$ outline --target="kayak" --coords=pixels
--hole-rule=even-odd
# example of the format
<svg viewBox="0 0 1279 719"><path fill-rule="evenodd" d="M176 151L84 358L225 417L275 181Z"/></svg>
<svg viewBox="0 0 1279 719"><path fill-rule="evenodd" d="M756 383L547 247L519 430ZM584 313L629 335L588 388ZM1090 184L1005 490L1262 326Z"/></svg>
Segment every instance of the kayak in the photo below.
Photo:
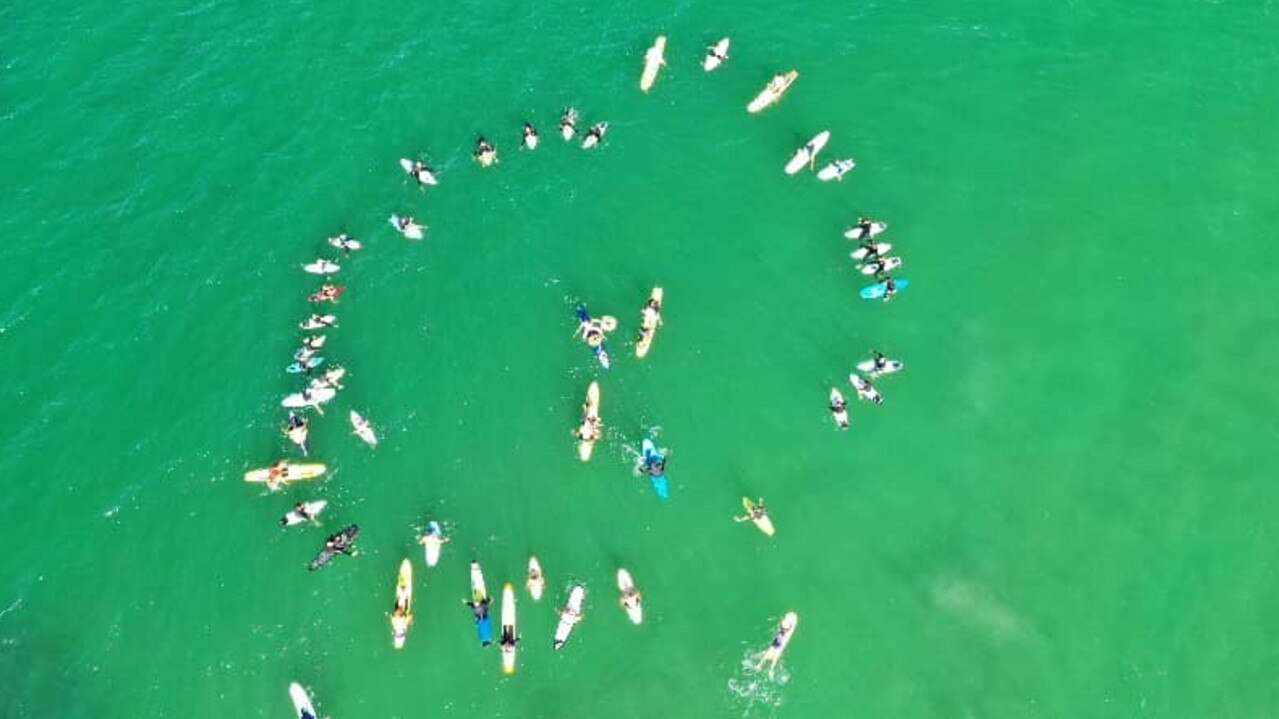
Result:
<svg viewBox="0 0 1279 719"><path fill-rule="evenodd" d="M256 469L245 473L244 478L247 483L266 483L270 485L277 485L317 478L325 473L326 465L318 463L312 463L294 464L285 462L280 472L272 478L270 468Z"/></svg>
<svg viewBox="0 0 1279 719"><path fill-rule="evenodd" d="M523 129L523 145L526 149L533 150L538 146L539 140L539 136L535 128L529 123L525 121Z"/></svg>
<svg viewBox="0 0 1279 719"><path fill-rule="evenodd" d="M428 522L428 532L419 540L424 546L424 556L427 567L432 567L436 566L439 560L443 544L448 541L443 535L440 525L436 521L432 520Z"/></svg>
<svg viewBox="0 0 1279 719"><path fill-rule="evenodd" d="M888 229L888 224L881 222L872 222L868 233L860 225L852 227L843 234L846 238L855 240L866 239L870 239L875 237Z"/></svg>
<svg viewBox="0 0 1279 719"><path fill-rule="evenodd" d="M308 361L305 366L300 362L294 362L286 367L286 372L293 374L308 372L318 367L324 363L325 357L314 357Z"/></svg>
<svg viewBox="0 0 1279 719"><path fill-rule="evenodd" d="M785 167L786 174L794 175L813 162L818 154L830 140L830 131L822 131L811 139L805 146L799 149Z"/></svg>
<svg viewBox="0 0 1279 719"><path fill-rule="evenodd" d="M337 319L335 315L329 314L327 315L314 315L300 323L299 328L306 330L312 330L331 327L337 327L336 323Z"/></svg>
<svg viewBox="0 0 1279 719"><path fill-rule="evenodd" d="M418 240L423 239L426 226L416 222L411 218L402 218L394 213L389 219L390 224L407 239ZM402 226L403 221L407 223Z"/></svg>
<svg viewBox="0 0 1279 719"><path fill-rule="evenodd" d="M296 409L311 406L318 406L333 399L336 395L336 389L329 387L319 387L302 392L291 394L285 397L281 404L283 407Z"/></svg>
<svg viewBox="0 0 1279 719"><path fill-rule="evenodd" d="M841 392L836 388L832 388L830 395L830 406L834 420L840 430L847 430L850 425L845 399Z"/></svg>
<svg viewBox="0 0 1279 719"><path fill-rule="evenodd" d="M575 135L576 129L576 123L579 116L577 111L572 108L567 108L562 115L560 124L561 134L565 141L571 141Z"/></svg>
<svg viewBox="0 0 1279 719"><path fill-rule="evenodd" d="M511 583L506 583L503 588L501 618L501 636L500 643L502 658L503 670L505 674L513 674L516 669L516 645L518 638L516 620L516 605L515 594Z"/></svg>
<svg viewBox="0 0 1279 719"><path fill-rule="evenodd" d="M904 363L897 360L887 360L883 367L876 367L875 360L867 360L857 364L857 369L865 373L868 377L873 378L898 372L904 368Z"/></svg>
<svg viewBox="0 0 1279 719"><path fill-rule="evenodd" d="M326 508L327 504L326 500L319 500L317 501L302 503L287 513L281 518L280 523L283 526L294 526L309 521L315 521L319 514Z"/></svg>
<svg viewBox="0 0 1279 719"><path fill-rule="evenodd" d="M345 293L346 287L334 287L332 294L326 295L322 290L314 293L308 296L308 301L313 302L336 302L341 295Z"/></svg>
<svg viewBox="0 0 1279 719"><path fill-rule="evenodd" d="M537 558L534 556L529 558L526 587L534 601L540 601L545 589L545 578L540 563Z"/></svg>
<svg viewBox="0 0 1279 719"><path fill-rule="evenodd" d="M326 541L325 547L308 566L309 571L315 571L328 565L336 555L340 553L352 554L355 540L360 532L358 525L352 524L336 534L330 535Z"/></svg>
<svg viewBox="0 0 1279 719"><path fill-rule="evenodd" d="M884 298L887 290L887 282L879 282L861 289L859 294L864 299L871 300ZM898 293L903 290L909 285L909 279L895 279Z"/></svg>
<svg viewBox="0 0 1279 719"><path fill-rule="evenodd" d="M800 74L793 70L785 74L777 74L758 95L748 104L747 109L750 114L758 113L779 101Z"/></svg>
<svg viewBox="0 0 1279 719"><path fill-rule="evenodd" d="M348 252L360 250L364 247L360 241L349 238L345 235L341 235L327 239L328 243L334 247Z"/></svg>
<svg viewBox="0 0 1279 719"><path fill-rule="evenodd" d="M642 594L636 586L629 572L623 568L619 568L617 575L618 586L621 596L620 601L621 605L626 612L632 623L638 625L642 623L643 616L642 605Z"/></svg>
<svg viewBox="0 0 1279 719"><path fill-rule="evenodd" d="M882 256L892 249L891 243L874 243L871 245L864 245L850 253L850 257L855 260L861 261L869 257L872 253L877 256Z"/></svg>
<svg viewBox="0 0 1279 719"><path fill-rule="evenodd" d="M327 275L336 273L342 268L338 264L322 259L318 259L311 263L303 265L304 271L312 274Z"/></svg>
<svg viewBox="0 0 1279 719"><path fill-rule="evenodd" d="M788 612L782 621L772 643L761 658L756 668L761 670L765 663L769 663L769 673L771 677L789 642L793 636L798 623L798 615L794 612Z"/></svg>
<svg viewBox="0 0 1279 719"><path fill-rule="evenodd" d="M397 649L403 648L406 640L408 631L413 619L411 604L412 604L412 566L410 560L405 558L400 565L397 581L395 606L390 618L393 631L393 646Z"/></svg>
<svg viewBox="0 0 1279 719"><path fill-rule="evenodd" d="M481 609L476 616L478 636L482 646L489 646L493 639L493 631L492 622L488 612L489 599L482 570L480 564L473 560L470 569L472 604L479 605Z"/></svg>
<svg viewBox="0 0 1279 719"><path fill-rule="evenodd" d="M318 715L308 694L299 683L295 682L290 684L289 689L290 696L295 709L296 716L300 719L317 719Z"/></svg>
<svg viewBox="0 0 1279 719"><path fill-rule="evenodd" d="M766 511L762 517L757 518L753 516L754 510L762 505L757 505L754 501L747 497L743 497L742 502L744 508L751 517L750 521L762 532L771 538L775 533L775 529L773 524Z"/></svg>
<svg viewBox="0 0 1279 719"><path fill-rule="evenodd" d="M646 51L644 68L640 82L640 90L647 93L654 85L661 67L665 64L664 55L666 36L658 36L653 46Z"/></svg>
<svg viewBox="0 0 1279 719"><path fill-rule="evenodd" d="M593 125L590 129L582 144L582 149L591 149L596 147L601 142L609 127L608 122L601 122Z"/></svg>
<svg viewBox="0 0 1279 719"><path fill-rule="evenodd" d="M636 348L636 358L644 358L650 350L656 331L662 322L661 315L664 292L662 287L655 287L651 293L650 299L641 312L642 320L640 334Z"/></svg>
<svg viewBox="0 0 1279 719"><path fill-rule="evenodd" d="M601 397L598 382L593 381L588 388L587 396L583 409L583 423L577 432L579 439L578 448L579 458L584 462L591 458L594 446L600 436L602 424L599 413ZM582 439L583 436L593 436L593 439Z"/></svg>
<svg viewBox="0 0 1279 719"><path fill-rule="evenodd" d="M414 168L415 163L408 159L402 158L399 162L404 171L424 186L429 186L438 185L438 180L428 166L422 169L418 170Z"/></svg>
<svg viewBox="0 0 1279 719"><path fill-rule="evenodd" d="M585 593L585 589L582 585L578 584L572 587L566 607L561 611L559 619L554 635L553 648L558 651L563 647L570 637L575 627L583 618L582 610Z"/></svg>
<svg viewBox="0 0 1279 719"><path fill-rule="evenodd" d="M856 164L853 159L846 159L844 160L836 160L823 167L817 174L818 179L822 181L842 180L843 176L855 168Z"/></svg>
<svg viewBox="0 0 1279 719"><path fill-rule="evenodd" d="M355 410L351 410L349 415L350 421L354 429L354 433L367 444L372 447L377 447L378 440L370 423Z"/></svg>
<svg viewBox="0 0 1279 719"><path fill-rule="evenodd" d="M649 475L653 489L660 498L665 499L669 498L669 484L663 466L659 474L655 475L651 471L654 466L660 464L664 465L665 457L664 453L659 452L654 442L647 438L642 441L641 449L645 472Z"/></svg>
<svg viewBox="0 0 1279 719"><path fill-rule="evenodd" d="M903 263L902 257L891 257L885 259L859 265L859 269L862 274L868 276L891 271L900 268Z"/></svg>
<svg viewBox="0 0 1279 719"><path fill-rule="evenodd" d="M868 381L855 374L850 374L849 379L851 383L857 392L859 399L870 400L873 404L880 405L883 403L884 399L881 393Z"/></svg>
<svg viewBox="0 0 1279 719"><path fill-rule="evenodd" d="M723 38L717 43L709 48L703 63L704 71L710 72L718 68L724 61L728 59L728 51L730 43L729 38Z"/></svg>

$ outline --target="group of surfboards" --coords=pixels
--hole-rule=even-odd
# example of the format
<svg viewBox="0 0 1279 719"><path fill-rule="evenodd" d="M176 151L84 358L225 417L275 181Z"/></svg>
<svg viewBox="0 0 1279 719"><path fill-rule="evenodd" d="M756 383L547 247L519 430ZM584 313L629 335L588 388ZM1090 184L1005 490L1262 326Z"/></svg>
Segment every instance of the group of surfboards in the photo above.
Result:
<svg viewBox="0 0 1279 719"><path fill-rule="evenodd" d="M299 413L310 408L323 415L322 405L335 398L346 370L332 366L301 391L287 396L282 404L292 410L284 434L307 457L309 421ZM863 289L862 297L889 299L907 283L885 274L900 265L900 259L883 256L892 246L871 241L887 225L863 222L846 234L863 242L853 254L864 274L875 274L880 290ZM404 648L413 622L413 567L407 557L399 565L390 617L393 647ZM493 628L489 610L491 601L480 562L470 561L470 596L465 602L473 614L481 646L493 644ZM578 333L605 370L612 365L606 336L618 327L616 317L593 318L583 305L577 308ZM502 591L500 647L503 670L508 674L516 671L516 646L519 640L514 586L507 581ZM588 387L581 426L575 432L580 460L588 462L602 434L599 381ZM282 460L267 468L246 473L246 482L265 482L273 491L290 482L316 478L326 472L323 464L297 464ZM564 647L584 615L586 586L575 582L568 591L552 641L555 651ZM636 358L643 359L649 352L662 319L664 292L656 286L641 311L641 325L636 344ZM647 436L641 443L638 469L648 475L659 498L670 497L665 472L666 454ZM859 397L876 403L883 402L870 380L900 370L903 364L879 354L859 368L867 377L851 376ZM756 663L759 670L767 666L771 676L797 628L798 614L788 611L782 618L773 639ZM798 70L776 74L747 105L748 113L757 114L779 102L799 76ZM643 623L643 596L627 568L617 569L619 602L632 624ZM309 566L313 570L324 567L338 554L354 554L359 527L353 524L328 537L323 550ZM325 361L317 354L326 342L325 334L306 336L287 371L311 376ZM639 89L646 93L652 89L665 62L666 36L659 36L645 54ZM786 166L787 174L796 175L805 167L815 169L816 157L831 138L824 130L798 150ZM447 538L438 522L430 519L420 539L427 568L436 567ZM743 498L744 515L733 519L752 523L770 538L776 531L762 499ZM423 188L440 184L435 170L421 160L401 159L401 169ZM529 557L525 585L532 601L541 601L547 581L537 556ZM280 522L287 526L313 521L326 505L325 501L299 503ZM410 216L394 214L388 222L406 239L423 240L428 227ZM717 71L728 59L729 37L708 46L702 65L705 72ZM314 719L318 716L306 690L295 682L288 689L299 719ZM840 180L857 165L851 158L832 161L816 173L821 181ZM473 156L482 168L499 163L498 148L485 137L478 137ZM571 107L563 111L559 125L562 138L571 142L577 134L579 113ZM327 282L308 298L314 303L336 303L347 289ZM336 315L314 313L299 326L306 331L323 331L337 326ZM378 442L369 422L352 409L350 416L356 434L372 447ZM607 121L591 125L582 142L584 150L598 147L609 128ZM337 262L321 258L303 267L309 273L331 277L341 269ZM846 405L836 389L832 389L832 410L841 429L848 426ZM533 124L524 122L521 143L523 149L536 150L541 138ZM329 244L349 255L363 246L345 234L329 239Z"/></svg>

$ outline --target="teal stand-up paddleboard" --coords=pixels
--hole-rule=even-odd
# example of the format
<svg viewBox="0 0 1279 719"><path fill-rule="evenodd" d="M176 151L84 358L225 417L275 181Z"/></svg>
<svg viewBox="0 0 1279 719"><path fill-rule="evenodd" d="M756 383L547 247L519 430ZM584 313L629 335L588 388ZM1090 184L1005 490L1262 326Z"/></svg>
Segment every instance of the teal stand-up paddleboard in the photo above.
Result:
<svg viewBox="0 0 1279 719"><path fill-rule="evenodd" d="M870 300L883 298L886 292L887 286L885 282L879 282L864 288L860 291L860 296L864 299ZM898 293L905 289L909 284L909 279L895 279Z"/></svg>
<svg viewBox="0 0 1279 719"><path fill-rule="evenodd" d="M669 498L669 484L665 474L665 455L659 453L651 439L644 439L641 446L644 462L644 468L648 472L654 490L660 498L665 499Z"/></svg>

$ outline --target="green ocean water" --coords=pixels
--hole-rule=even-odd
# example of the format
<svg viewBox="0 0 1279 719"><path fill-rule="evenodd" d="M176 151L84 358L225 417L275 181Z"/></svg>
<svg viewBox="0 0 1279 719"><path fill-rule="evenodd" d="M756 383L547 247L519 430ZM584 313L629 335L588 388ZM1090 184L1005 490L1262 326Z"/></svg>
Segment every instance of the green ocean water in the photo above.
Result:
<svg viewBox="0 0 1279 719"><path fill-rule="evenodd" d="M1272 717L1279 711L1273 550L1279 504L1273 460L1279 252L1275 252L1279 13L1274 2L915 2L781 6L751 1L592 7L556 1L519 7L482 3L17 3L0 6L0 230L8 240L0 275L0 512L9 541L0 556L0 717L289 717L288 682L302 682L330 717ZM270 495L240 477L289 453L279 401L303 383L285 372L317 281L298 266L329 253L323 239L345 229L369 245L338 276L349 289L323 355L349 369L347 388L313 426L313 458L331 466L328 478ZM520 673L503 678L496 648L480 649L466 607L468 559L483 561L491 590L522 579L529 554L541 557L550 585L540 605L521 590ZM842 231L862 213L882 218L912 286L891 304L863 302ZM852 405L852 431L836 432L825 397L874 346L906 361L907 371L883 381L884 406ZM855 156L859 167L840 184L780 172L793 150L822 128L834 135L825 157ZM575 302L622 319L607 373L573 337ZM387 619L401 558L416 562L417 619L404 651L392 650ZM587 383L600 379L607 434L589 465L577 461L572 438ZM632 470L635 448L649 431L669 450L673 498L662 503ZM554 134L561 108L612 124L604 148L586 153ZM586 619L562 653L550 650L556 610L575 581L588 585ZM642 364L632 354L640 308L654 284L666 288L665 326ZM802 621L776 678L748 669L791 609ZM362 554L307 573L327 533L356 521ZM614 571L627 566L645 592L646 623L634 628L616 605ZM802 72L781 105L753 117L743 107L775 71ZM772 540L732 520L743 494L766 497L779 533ZM636 89L644 51L659 32L668 35L667 67L650 95ZM328 499L323 528L280 529L276 521L296 500ZM429 516L452 534L439 567L426 570L415 539ZM424 194L397 169L400 156L428 157L443 183ZM391 212L410 212L431 225L426 242L406 243L385 222ZM383 436L376 451L350 437L348 410L368 415ZM699 69L705 45L731 35L733 57L714 75ZM497 142L503 161L482 171L469 158L477 134ZM542 148L516 150L523 119L542 128Z"/></svg>

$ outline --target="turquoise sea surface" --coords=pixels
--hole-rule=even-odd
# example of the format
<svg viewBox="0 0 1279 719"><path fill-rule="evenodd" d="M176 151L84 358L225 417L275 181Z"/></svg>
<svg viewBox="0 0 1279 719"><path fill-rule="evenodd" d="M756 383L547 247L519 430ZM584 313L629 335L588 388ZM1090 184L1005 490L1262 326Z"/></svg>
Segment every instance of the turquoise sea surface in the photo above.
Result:
<svg viewBox="0 0 1279 719"><path fill-rule="evenodd" d="M310 689L321 715L340 719L414 717L912 717L1274 717L1278 712L1276 415L1279 141L1279 6L1274 2L985 2L524 4L391 2L19 2L0 5L0 231L8 241L0 273L0 515L8 541L0 555L0 718L290 717L289 682ZM241 481L245 472L297 454L283 436L281 399L305 383L286 372L319 281L299 268L320 256L340 262L344 295L322 356L347 368L346 389L313 420L311 457L330 472L277 493ZM470 559L482 561L493 595L509 580L520 590L519 672L503 677L497 647L480 648L465 600ZM882 219L911 286L890 303L864 301L844 231L862 214ZM853 156L859 166L840 183L781 172L794 150L822 129L833 135L819 162ZM620 320L607 372L574 335L576 302ZM398 564L414 561L417 616L403 651L392 649L389 622ZM907 366L881 382L883 406L856 401L847 375L877 347ZM605 434L589 464L578 461L573 438L587 384L600 380ZM633 466L643 437L669 449L670 500L661 501ZM654 285L666 289L665 322L646 360L633 356L641 307ZM561 141L555 125L566 106L611 129L596 151ZM560 653L550 647L557 614L574 582L587 585L585 619ZM327 534L359 523L359 555L307 572ZM753 668L788 610L802 620L775 676ZM756 116L744 107L776 71L801 71L782 103ZM617 568L628 568L645 594L645 623L633 627L618 606ZM778 531L773 539L733 519L744 496L764 497ZM646 47L667 35L667 65L650 94L637 89ZM277 525L295 501L327 499L322 527ZM429 570L416 539L435 518L453 539ZM400 157L426 158L442 182L425 193L396 166ZM410 213L430 225L426 241L406 242L386 222L392 213ZM535 604L522 587L530 554L546 567L548 595ZM831 386L849 395L852 428L839 433L826 406ZM714 74L700 69L706 45L730 35L732 57ZM350 409L371 419L382 441L372 450L350 434ZM501 163L483 170L469 156L480 134L497 144ZM367 245L346 259L324 241L345 230ZM537 151L518 150L523 120L543 131Z"/></svg>

